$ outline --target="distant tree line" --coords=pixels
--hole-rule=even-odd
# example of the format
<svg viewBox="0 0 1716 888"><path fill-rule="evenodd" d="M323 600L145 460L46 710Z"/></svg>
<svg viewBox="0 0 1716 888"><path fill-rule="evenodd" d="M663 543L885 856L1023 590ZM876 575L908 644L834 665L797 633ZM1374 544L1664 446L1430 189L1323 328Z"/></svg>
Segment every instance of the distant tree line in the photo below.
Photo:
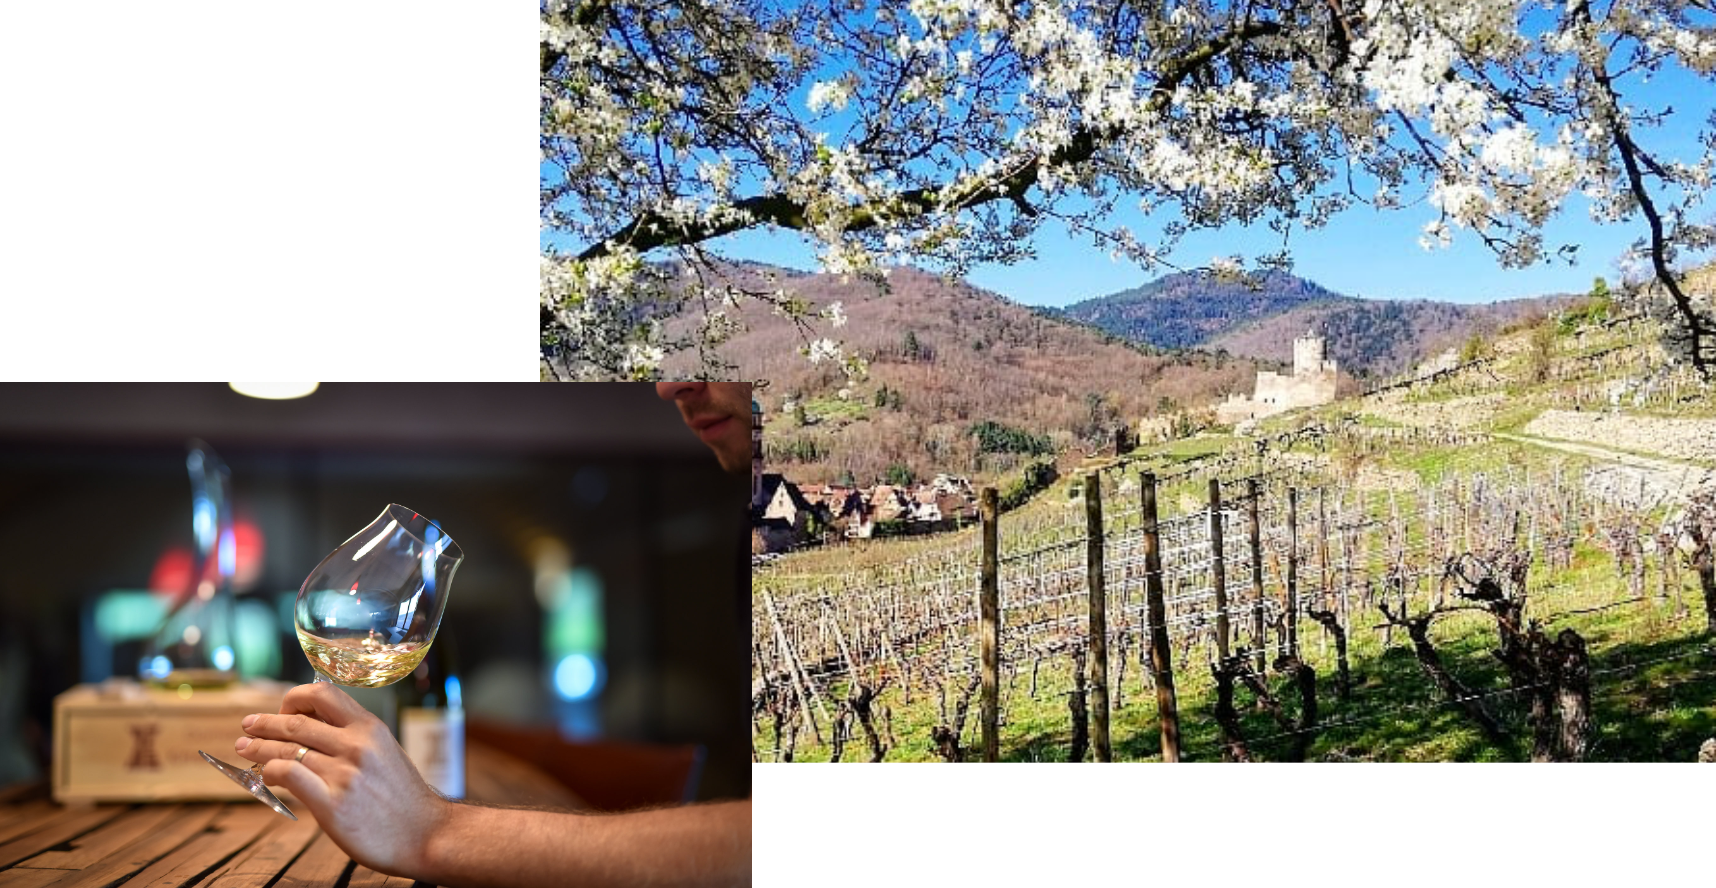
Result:
<svg viewBox="0 0 1716 888"><path fill-rule="evenodd" d="M1031 455L1045 455L1053 453L1054 447L1048 435L1036 435L1024 430L1011 427L995 421L986 420L970 426L969 434L977 438L979 453L1011 453Z"/></svg>

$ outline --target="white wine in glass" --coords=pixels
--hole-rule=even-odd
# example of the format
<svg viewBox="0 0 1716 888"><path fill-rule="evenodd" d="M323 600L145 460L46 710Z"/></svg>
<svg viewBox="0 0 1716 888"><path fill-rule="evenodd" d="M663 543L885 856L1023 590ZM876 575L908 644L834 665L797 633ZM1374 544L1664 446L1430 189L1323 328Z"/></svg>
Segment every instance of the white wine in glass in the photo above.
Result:
<svg viewBox="0 0 1716 888"><path fill-rule="evenodd" d="M302 585L295 604L295 632L316 674L315 681L358 687L386 686L411 673L429 650L440 622L453 576L462 559L462 549L437 525L410 508L390 503L372 523L340 545L313 570ZM205 759L280 813L295 818L262 783L259 765L243 771L204 754Z"/></svg>

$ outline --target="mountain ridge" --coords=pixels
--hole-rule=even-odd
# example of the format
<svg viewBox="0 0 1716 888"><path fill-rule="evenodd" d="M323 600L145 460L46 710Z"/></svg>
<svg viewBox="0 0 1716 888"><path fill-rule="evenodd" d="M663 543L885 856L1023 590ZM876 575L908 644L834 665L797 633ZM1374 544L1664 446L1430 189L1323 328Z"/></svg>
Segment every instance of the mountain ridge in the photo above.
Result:
<svg viewBox="0 0 1716 888"><path fill-rule="evenodd" d="M1489 335L1522 319L1556 310L1577 297L1567 293L1486 303L1455 303L1424 299L1394 300L1368 299L1340 294L1314 282L1279 270L1228 276L1199 271L1174 273L1136 287L1058 308L1061 315L1090 323L1114 335L1159 347L1212 350L1274 363L1291 359L1291 340L1311 329L1324 334L1330 354L1344 369L1362 376L1383 376L1403 371L1414 363L1476 335Z"/></svg>

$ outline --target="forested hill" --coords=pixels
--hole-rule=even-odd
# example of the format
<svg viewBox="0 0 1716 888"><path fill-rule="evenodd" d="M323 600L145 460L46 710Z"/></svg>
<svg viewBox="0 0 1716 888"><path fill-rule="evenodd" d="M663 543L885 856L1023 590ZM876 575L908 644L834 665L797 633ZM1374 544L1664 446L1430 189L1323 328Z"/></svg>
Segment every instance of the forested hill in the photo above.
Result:
<svg viewBox="0 0 1716 888"><path fill-rule="evenodd" d="M1345 296L1288 273L1275 271L1221 281L1204 272L1175 273L1140 287L1068 306L1059 313L1132 341L1163 347L1227 350L1230 354L1270 361L1290 361L1293 338L1314 329L1327 337L1329 354L1350 372L1381 376L1399 372L1417 361L1461 343L1475 333L1490 335L1510 323L1562 307L1571 297L1543 297L1482 304L1461 304L1423 300L1370 300Z"/></svg>
<svg viewBox="0 0 1716 888"><path fill-rule="evenodd" d="M1225 280L1201 271L1172 274L1132 289L1070 305L1061 311L1065 316L1094 325L1117 336L1165 348L1197 347L1236 328L1312 304L1351 300L1314 283L1280 271Z"/></svg>
<svg viewBox="0 0 1716 888"><path fill-rule="evenodd" d="M852 383L828 363L812 366L801 353L804 338L791 322L749 302L741 320L749 328L729 341L728 352L739 364L735 378L769 380L758 396L769 416L765 433L772 465L782 465L794 480L819 483L849 477L861 484L880 480L898 465L923 479L941 471L992 476L1006 460L987 460L977 449L970 429L987 420L1047 442L1058 452L1075 450L1101 429L1175 408L1208 404L1230 391L1250 391L1257 366L1252 361L1200 353L1168 354L1132 344L1086 325L1054 317L970 285L901 266L891 271L886 292L865 281L745 264L726 271L753 289L779 288L804 300L814 311L839 300L849 321L840 329L826 331L869 362L868 378ZM669 379L688 368L690 356L676 355L665 368Z"/></svg>

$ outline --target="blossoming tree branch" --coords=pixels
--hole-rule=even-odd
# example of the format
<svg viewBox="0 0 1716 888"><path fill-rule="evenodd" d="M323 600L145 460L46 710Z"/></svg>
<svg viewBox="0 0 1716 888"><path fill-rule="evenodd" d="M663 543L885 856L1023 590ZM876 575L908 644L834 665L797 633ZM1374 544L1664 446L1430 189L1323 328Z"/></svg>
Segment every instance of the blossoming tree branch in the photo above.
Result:
<svg viewBox="0 0 1716 888"><path fill-rule="evenodd" d="M540 256L544 371L562 378L652 378L669 352L694 351L701 375L720 376L735 366L721 348L751 310L779 312L797 323L806 357L861 372L862 362L839 345L840 305L814 310L761 275L732 273L705 245L724 235L752 229L795 230L815 246L824 271L871 276L904 259L960 274L975 263L1025 259L1036 226L1059 223L1148 268L1169 260L1178 238L1193 229L1263 221L1288 235L1358 205L1424 214L1423 246L1444 247L1461 231L1481 239L1503 265L1518 267L1570 257L1579 245L1544 243L1544 224L1579 194L1596 221L1637 227L1633 256L1674 352L1709 374L1716 368L1716 307L1711 294L1686 292L1672 272L1678 259L1716 243L1716 232L1700 209L1716 166L1716 121L1702 121L1700 154L1672 157L1653 141L1676 98L1648 84L1670 67L1702 84L1716 74L1716 0L1533 0L1083 0L1079 2L798 0L542 0L540 56L541 217L549 245ZM1113 220L1124 201L1167 223L1146 241ZM1287 263L1286 253L1252 258L1261 266Z"/></svg>

